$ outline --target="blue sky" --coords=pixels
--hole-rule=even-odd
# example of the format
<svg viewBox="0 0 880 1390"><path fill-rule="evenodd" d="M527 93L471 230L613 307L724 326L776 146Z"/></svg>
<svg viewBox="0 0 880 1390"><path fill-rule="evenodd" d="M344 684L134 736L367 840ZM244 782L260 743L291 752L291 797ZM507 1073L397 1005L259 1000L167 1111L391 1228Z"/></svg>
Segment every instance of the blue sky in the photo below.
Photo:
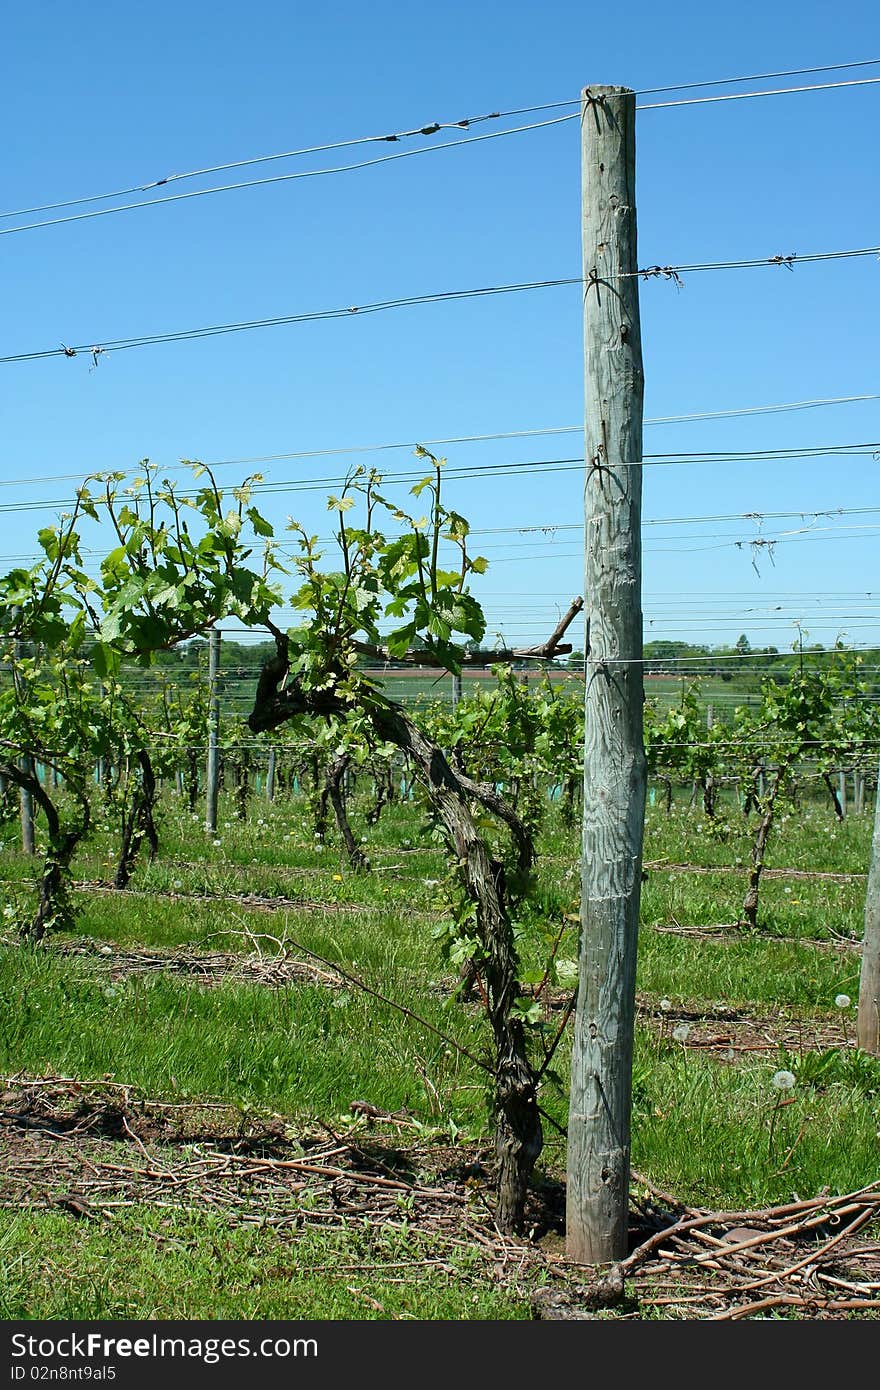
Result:
<svg viewBox="0 0 880 1390"><path fill-rule="evenodd" d="M586 84L617 83L639 89L880 57L880 19L875 3L655 7L637 0L619 20L594 3L280 4L71 5L39 0L5 13L3 90L5 142L2 212L126 188L177 173L287 150L576 98ZM87 353L0 366L0 567L34 552L36 530L60 510L78 475L150 459L168 468L184 457L217 461L501 433L522 437L436 446L449 459L448 501L469 518L491 567L478 588L492 632L523 643L542 639L583 584L583 363L580 289L569 286L108 353L93 368ZM3 236L2 356L430 293L581 275L579 122L571 121L332 176L275 183ZM644 636L792 645L800 623L811 640L867 644L880 638L878 461L867 456L651 466L644 472ZM878 85L642 111L637 124L637 199L641 264L684 264L858 248L879 243ZM880 393L877 344L880 262L873 256L794 267L718 271L640 285L647 419ZM880 399L789 412L645 426L646 454L800 448L880 442ZM224 465L217 475L231 485L258 467L267 482L301 487L265 495L264 511L279 524L289 514L327 535L326 490L301 484L340 477L349 459L335 455ZM343 163L463 137L447 132L417 142L371 145L184 181L140 198ZM880 67L642 97L639 103L875 76ZM453 469L574 459L553 470L456 479ZM413 470L410 447L351 457L394 474ZM567 114L570 106L473 126L473 136ZM0 220L3 230L65 211Z"/></svg>

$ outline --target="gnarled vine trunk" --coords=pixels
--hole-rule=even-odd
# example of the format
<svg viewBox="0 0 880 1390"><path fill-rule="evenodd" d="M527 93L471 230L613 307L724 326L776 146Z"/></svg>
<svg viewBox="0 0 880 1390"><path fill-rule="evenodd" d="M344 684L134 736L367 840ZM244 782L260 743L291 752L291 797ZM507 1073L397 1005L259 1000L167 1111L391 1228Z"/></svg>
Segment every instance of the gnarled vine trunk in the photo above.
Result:
<svg viewBox="0 0 880 1390"><path fill-rule="evenodd" d="M375 801L373 806L368 812L366 816L367 823L371 825L377 824L385 807L391 805L396 798L393 767L386 764L378 768L372 767L375 793Z"/></svg>
<svg viewBox="0 0 880 1390"><path fill-rule="evenodd" d="M121 849L113 885L119 889L125 889L129 884L141 846L146 838L149 847L151 863L158 853L159 845L154 816L156 797L156 782L151 760L144 749L137 754L139 773L136 779L129 806L123 818Z"/></svg>
<svg viewBox="0 0 880 1390"><path fill-rule="evenodd" d="M71 862L77 847L87 832L90 824L90 805L83 790L73 785L80 812L79 823L63 828L58 810L37 776L21 769L7 760L0 765L0 774L19 787L28 790L45 815L48 835L47 850L38 887L37 907L33 917L21 929L22 939L35 944L40 942L51 928L71 929L74 924L74 913L68 889Z"/></svg>
<svg viewBox="0 0 880 1390"><path fill-rule="evenodd" d="M757 829L751 853L751 860L747 891L743 906L743 916L746 923L753 928L757 927L758 898L760 881L764 867L764 857L767 843L773 823L777 799L782 786L783 770L777 769L763 805L763 813Z"/></svg>
<svg viewBox="0 0 880 1390"><path fill-rule="evenodd" d="M493 788L474 781L450 765L441 748L428 738L399 706L372 691L360 711L368 714L377 736L399 748L415 770L444 827L459 868L462 885L476 909L476 928L481 946L481 969L494 1045L494 1108L496 1128L497 1185L496 1224L505 1233L522 1229L530 1177L544 1142L537 1096L537 1075L529 1060L524 1022L513 1009L518 993L517 964L505 866L492 857L474 819L470 804L476 802L506 824L516 849L516 874L525 879L534 861L533 843L525 825ZM294 680L279 693L276 684L261 681L248 725L255 732L264 732L297 715L344 715L346 707L327 692L305 694Z"/></svg>
<svg viewBox="0 0 880 1390"><path fill-rule="evenodd" d="M322 796L328 798L333 808L336 821L348 855L350 866L357 871L363 871L369 867L367 858L356 841L348 819L344 786L345 775L351 762L350 754L342 753L335 758L327 771L325 785Z"/></svg>

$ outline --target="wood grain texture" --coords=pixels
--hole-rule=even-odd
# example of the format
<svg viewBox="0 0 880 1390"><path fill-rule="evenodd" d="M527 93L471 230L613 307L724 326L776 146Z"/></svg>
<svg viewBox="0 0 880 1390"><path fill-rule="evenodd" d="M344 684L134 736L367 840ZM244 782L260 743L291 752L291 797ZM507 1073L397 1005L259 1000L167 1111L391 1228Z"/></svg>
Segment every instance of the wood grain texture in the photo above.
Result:
<svg viewBox="0 0 880 1390"><path fill-rule="evenodd" d="M632 1054L646 772L643 737L641 574L641 479L643 383L638 296L635 191L635 96L621 87L592 87L583 92L582 111L585 392L585 604L587 637L581 923L579 951L579 993L574 1030L568 1134L567 1253L581 1264L601 1264L623 1258L627 1244Z"/></svg>

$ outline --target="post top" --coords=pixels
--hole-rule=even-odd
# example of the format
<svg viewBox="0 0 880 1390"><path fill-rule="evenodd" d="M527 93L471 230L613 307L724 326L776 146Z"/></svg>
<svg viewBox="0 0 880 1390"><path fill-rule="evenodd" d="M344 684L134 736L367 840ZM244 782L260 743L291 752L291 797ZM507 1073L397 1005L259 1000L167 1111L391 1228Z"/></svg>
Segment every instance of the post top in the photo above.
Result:
<svg viewBox="0 0 880 1390"><path fill-rule="evenodd" d="M592 98L612 96L635 96L635 89L624 86L609 84L589 84L581 89L582 98L592 97Z"/></svg>

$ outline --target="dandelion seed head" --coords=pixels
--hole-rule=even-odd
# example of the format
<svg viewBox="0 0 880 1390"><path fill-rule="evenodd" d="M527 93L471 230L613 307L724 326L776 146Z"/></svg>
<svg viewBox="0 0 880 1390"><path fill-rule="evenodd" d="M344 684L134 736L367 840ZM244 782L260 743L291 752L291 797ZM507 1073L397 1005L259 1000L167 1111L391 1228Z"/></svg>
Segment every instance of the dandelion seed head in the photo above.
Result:
<svg viewBox="0 0 880 1390"><path fill-rule="evenodd" d="M774 1088L780 1090L789 1090L793 1088L795 1084L795 1076L790 1070L782 1069L774 1073L771 1079L771 1083Z"/></svg>

